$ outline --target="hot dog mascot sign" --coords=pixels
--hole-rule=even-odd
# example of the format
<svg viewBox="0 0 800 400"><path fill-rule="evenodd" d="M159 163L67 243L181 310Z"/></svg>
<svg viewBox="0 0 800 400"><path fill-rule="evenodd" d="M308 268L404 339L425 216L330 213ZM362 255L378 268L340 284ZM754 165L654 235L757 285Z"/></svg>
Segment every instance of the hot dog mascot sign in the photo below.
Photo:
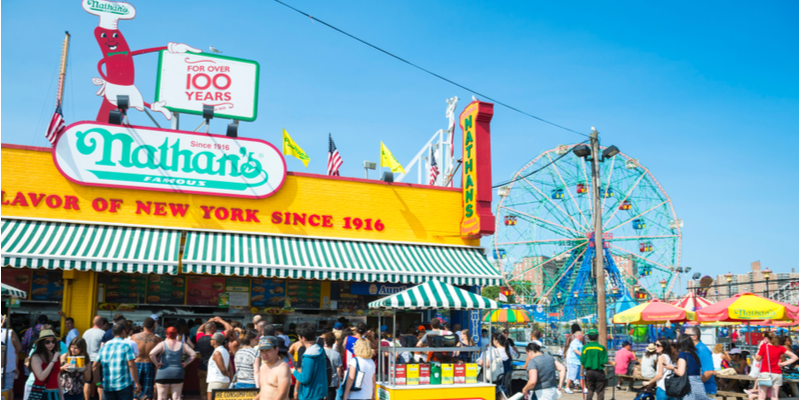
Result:
<svg viewBox="0 0 800 400"><path fill-rule="evenodd" d="M97 122L107 122L109 112L117 108L117 95L125 95L129 96L129 107L143 112L145 106L153 111L160 112L169 120L172 116L170 111L166 107L168 102L164 101L155 102L151 104L144 102L141 94L134 84L135 74L133 56L153 52L165 50L171 53L201 52L200 50L181 43L169 43L168 46L131 51L125 38L118 28L118 20L130 20L136 16L136 10L130 3L112 2L101 0L82 0L83 9L93 15L99 16L99 24L94 31L94 35L102 53L103 57L98 64L98 68L101 78L93 78L93 83L101 88L96 94L105 98L96 118Z"/></svg>

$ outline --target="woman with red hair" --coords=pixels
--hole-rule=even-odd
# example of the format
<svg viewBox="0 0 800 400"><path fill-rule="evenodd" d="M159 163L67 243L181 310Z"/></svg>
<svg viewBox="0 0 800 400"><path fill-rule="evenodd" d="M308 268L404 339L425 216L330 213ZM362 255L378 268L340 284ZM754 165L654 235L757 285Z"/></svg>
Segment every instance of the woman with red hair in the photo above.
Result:
<svg viewBox="0 0 800 400"><path fill-rule="evenodd" d="M184 368L194 360L196 356L195 351L178 339L178 332L176 328L172 326L166 329L166 339L155 347L150 353L150 357L156 369L155 381L159 400L167 400L169 391L172 391L172 400L180 400L184 381ZM186 360L182 361L184 353L186 356Z"/></svg>

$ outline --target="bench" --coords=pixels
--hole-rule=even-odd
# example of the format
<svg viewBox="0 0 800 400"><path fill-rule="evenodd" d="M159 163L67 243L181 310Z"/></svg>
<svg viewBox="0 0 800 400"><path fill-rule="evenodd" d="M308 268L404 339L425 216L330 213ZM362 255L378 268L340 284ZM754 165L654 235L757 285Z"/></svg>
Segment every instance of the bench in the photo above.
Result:
<svg viewBox="0 0 800 400"><path fill-rule="evenodd" d="M615 385L620 384L619 378L626 378L626 380L630 382L628 387L632 389L637 381L640 382L646 382L650 380L645 378L640 375L630 375L616 374L615 377L616 377L615 382L612 383Z"/></svg>
<svg viewBox="0 0 800 400"><path fill-rule="evenodd" d="M728 398L729 397L743 399L748 399L748 395L745 393L726 391L717 390L716 397L720 397L724 399Z"/></svg>

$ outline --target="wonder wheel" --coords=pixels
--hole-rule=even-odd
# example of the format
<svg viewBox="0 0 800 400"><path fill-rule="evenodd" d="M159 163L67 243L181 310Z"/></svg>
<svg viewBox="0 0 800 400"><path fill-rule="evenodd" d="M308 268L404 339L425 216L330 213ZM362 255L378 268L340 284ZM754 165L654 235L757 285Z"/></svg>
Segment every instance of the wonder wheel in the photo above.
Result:
<svg viewBox="0 0 800 400"><path fill-rule="evenodd" d="M596 249L592 233L593 201L591 182L591 164L572 152L573 145L563 145L540 154L513 175L511 183L499 189L500 199L496 212L497 222L493 253L506 282L521 303L556 306L573 317L594 313L596 290L591 264ZM628 292L634 297L660 298L669 294L674 284L675 266L680 266L682 222L676 216L671 200L650 171L635 160L621 152L600 162L600 185L606 279L606 290L612 303Z"/></svg>

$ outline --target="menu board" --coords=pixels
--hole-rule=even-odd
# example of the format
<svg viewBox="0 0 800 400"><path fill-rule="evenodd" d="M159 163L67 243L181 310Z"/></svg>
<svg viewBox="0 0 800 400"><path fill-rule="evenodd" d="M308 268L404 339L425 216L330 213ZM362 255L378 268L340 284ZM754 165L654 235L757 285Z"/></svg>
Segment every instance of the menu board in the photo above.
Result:
<svg viewBox="0 0 800 400"><path fill-rule="evenodd" d="M250 279L246 278L226 278L225 290L229 295L229 306L239 306L246 307L250 305Z"/></svg>
<svg viewBox="0 0 800 400"><path fill-rule="evenodd" d="M164 304L183 305L185 292L186 281L186 277L153 275L147 275L147 295L146 302L149 304Z"/></svg>
<svg viewBox="0 0 800 400"><path fill-rule="evenodd" d="M225 292L225 278L213 276L194 276L188 277L187 288L188 295L186 305L212 306L215 307L219 306L219 295Z"/></svg>
<svg viewBox="0 0 800 400"><path fill-rule="evenodd" d="M23 291L29 296L31 289L32 271L28 269L4 268L2 270L2 283Z"/></svg>
<svg viewBox="0 0 800 400"><path fill-rule="evenodd" d="M317 309L321 308L321 302L322 286L320 281L311 281L289 280L288 279L286 287L286 294L290 301L292 308L299 309Z"/></svg>
<svg viewBox="0 0 800 400"><path fill-rule="evenodd" d="M105 285L105 302L110 303L144 303L147 283L147 276L142 274L135 274L116 273L112 274L104 274L100 275L99 281Z"/></svg>
<svg viewBox="0 0 800 400"><path fill-rule="evenodd" d="M286 281L282 279L266 279L258 278L251 280L251 293L250 304L254 307L278 307L283 308L284 304L286 288Z"/></svg>
<svg viewBox="0 0 800 400"><path fill-rule="evenodd" d="M33 271L32 280L32 284L30 298L32 300L61 301L63 297L62 271L60 270L53 271L41 270Z"/></svg>
<svg viewBox="0 0 800 400"><path fill-rule="evenodd" d="M343 315L356 315L356 311L360 311L365 309L363 296L359 295L351 294L351 283L347 282L339 282L339 292L337 308Z"/></svg>

